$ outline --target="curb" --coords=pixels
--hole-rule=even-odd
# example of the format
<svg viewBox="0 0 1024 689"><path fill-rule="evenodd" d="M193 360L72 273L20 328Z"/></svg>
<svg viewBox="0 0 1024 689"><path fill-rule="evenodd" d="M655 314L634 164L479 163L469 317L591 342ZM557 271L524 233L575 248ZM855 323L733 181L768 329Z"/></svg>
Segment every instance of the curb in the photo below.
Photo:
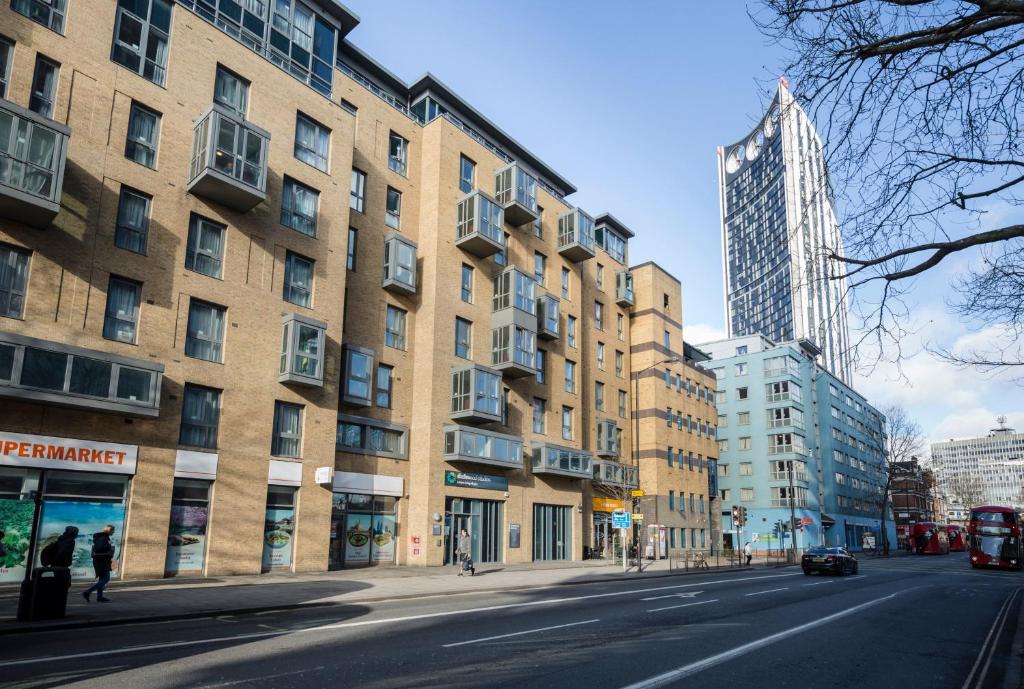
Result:
<svg viewBox="0 0 1024 689"><path fill-rule="evenodd" d="M384 596L345 601L312 602L198 611L160 615L125 617L46 624L26 623L22 627L0 628L0 636L99 627L209 618L223 616L332 607L355 606L373 602L415 599L441 595L447 596L498 593L604 583L715 573L720 574L756 571L752 568L741 567L716 570L684 571L672 571L633 575L626 574L621 578L595 578L587 580L559 582L537 586L522 586L464 591L447 591L430 594L413 594ZM778 567L766 567L762 569L777 569Z"/></svg>

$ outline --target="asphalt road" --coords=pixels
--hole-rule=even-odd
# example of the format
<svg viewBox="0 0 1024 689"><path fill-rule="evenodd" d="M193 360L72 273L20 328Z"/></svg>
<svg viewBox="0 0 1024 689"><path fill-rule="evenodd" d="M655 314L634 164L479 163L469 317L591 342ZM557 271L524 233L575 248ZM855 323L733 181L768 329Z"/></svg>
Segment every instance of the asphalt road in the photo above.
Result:
<svg viewBox="0 0 1024 689"><path fill-rule="evenodd" d="M338 607L8 636L0 640L0 685L7 687L197 688L230 687L314 688L319 687L401 688L554 687L561 689L646 689L691 686L731 688L1017 689L1024 680L1010 654L1021 652L1024 574L971 571L961 553L945 556L862 561L859 576L805 576L795 568L556 587L505 593L451 595Z"/></svg>

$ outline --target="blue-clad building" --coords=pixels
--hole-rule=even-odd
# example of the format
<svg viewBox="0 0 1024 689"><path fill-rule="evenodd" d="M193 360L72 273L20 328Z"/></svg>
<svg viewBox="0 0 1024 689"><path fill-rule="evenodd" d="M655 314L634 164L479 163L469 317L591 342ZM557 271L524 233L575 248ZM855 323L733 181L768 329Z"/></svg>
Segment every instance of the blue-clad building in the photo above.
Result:
<svg viewBox="0 0 1024 689"><path fill-rule="evenodd" d="M818 347L805 340L776 343L758 334L697 345L711 359L698 364L715 372L717 379L717 437L719 445L718 477L724 547L749 541L756 550L789 546L791 518L800 525L796 532L797 547L825 544L861 549L869 533L880 546L881 506L885 480L885 418L860 395L822 367ZM746 523L740 531L732 517L732 506L746 508ZM890 543L896 542L891 513L885 518Z"/></svg>

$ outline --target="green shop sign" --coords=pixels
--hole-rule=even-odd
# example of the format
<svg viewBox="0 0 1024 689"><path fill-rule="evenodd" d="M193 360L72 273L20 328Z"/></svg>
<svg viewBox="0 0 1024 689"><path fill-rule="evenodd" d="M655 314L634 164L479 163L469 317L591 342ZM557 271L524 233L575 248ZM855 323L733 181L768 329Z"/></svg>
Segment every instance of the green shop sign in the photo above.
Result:
<svg viewBox="0 0 1024 689"><path fill-rule="evenodd" d="M508 480L504 477L493 476L475 473L454 471L445 471L444 482L446 486L452 486L481 489L500 491L508 491Z"/></svg>

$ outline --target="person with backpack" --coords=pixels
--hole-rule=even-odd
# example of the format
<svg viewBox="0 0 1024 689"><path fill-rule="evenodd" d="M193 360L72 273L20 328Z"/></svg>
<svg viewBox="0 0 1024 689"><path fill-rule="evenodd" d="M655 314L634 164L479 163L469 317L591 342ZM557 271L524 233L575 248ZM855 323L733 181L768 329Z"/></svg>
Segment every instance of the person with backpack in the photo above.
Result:
<svg viewBox="0 0 1024 689"><path fill-rule="evenodd" d="M112 569L112 561L116 550L111 539L116 527L108 523L103 530L93 535L93 543L91 552L94 569L97 579L91 587L82 593L83 598L90 603L90 595L94 590L97 594L97 602L107 602L111 600L104 596L104 589L109 581Z"/></svg>
<svg viewBox="0 0 1024 689"><path fill-rule="evenodd" d="M79 530L76 526L65 526L64 532L56 540L45 547L40 554L40 563L45 567L60 567L69 568L72 564L76 540Z"/></svg>

